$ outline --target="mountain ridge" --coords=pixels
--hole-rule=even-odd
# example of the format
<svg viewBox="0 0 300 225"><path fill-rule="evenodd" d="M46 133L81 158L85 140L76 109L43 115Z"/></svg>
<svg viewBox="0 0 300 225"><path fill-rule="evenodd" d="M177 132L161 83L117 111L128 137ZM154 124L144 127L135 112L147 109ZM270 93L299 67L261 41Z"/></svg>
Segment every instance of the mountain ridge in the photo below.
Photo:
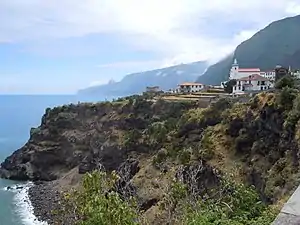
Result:
<svg viewBox="0 0 300 225"><path fill-rule="evenodd" d="M297 41L300 37L300 32L299 28L300 22L300 15L292 17L288 17L271 23L259 31L247 40L238 45L234 53L213 65L211 65L203 75L198 77L197 81L208 84L215 84L217 85L228 79L229 72L234 58L236 58L241 68L246 67L257 67L263 70L267 70L274 69L278 65L295 68L300 68L300 43Z"/></svg>
<svg viewBox="0 0 300 225"><path fill-rule="evenodd" d="M208 66L207 62L203 61L200 61L187 64L181 64L169 67L147 71L129 74L124 77L121 81L117 82L111 82L107 84L91 87L77 91L79 95L99 95L107 97L117 97L135 94L139 94L145 90L147 86L159 86L161 89L166 90L176 87L179 83L187 81L188 82L194 82L197 78L200 75L206 70Z"/></svg>

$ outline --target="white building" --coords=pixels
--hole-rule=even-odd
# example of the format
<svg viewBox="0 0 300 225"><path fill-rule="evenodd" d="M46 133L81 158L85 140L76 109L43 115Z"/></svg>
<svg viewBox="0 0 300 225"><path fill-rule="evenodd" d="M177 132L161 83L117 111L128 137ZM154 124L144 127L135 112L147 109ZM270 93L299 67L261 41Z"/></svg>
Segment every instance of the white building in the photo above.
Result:
<svg viewBox="0 0 300 225"><path fill-rule="evenodd" d="M166 92L169 93L175 94L180 93L180 89L178 86L177 88L171 89Z"/></svg>
<svg viewBox="0 0 300 225"><path fill-rule="evenodd" d="M261 71L260 68L239 68L239 66L237 60L238 59L235 59L231 69L230 72L229 77L230 81L232 79L239 79L245 77L247 77L254 74L259 74L259 75L268 79L271 81L275 81L275 70L267 71Z"/></svg>
<svg viewBox="0 0 300 225"><path fill-rule="evenodd" d="M273 82L272 82L268 79L258 74L254 74L249 76L248 76L237 79L236 80L237 82L235 86L233 86L233 94L243 94L248 92L259 91L267 90L273 87Z"/></svg>
<svg viewBox="0 0 300 225"><path fill-rule="evenodd" d="M183 83L179 85L179 89L181 93L189 93L198 92L204 89L205 87L205 85L200 83L186 82L187 83Z"/></svg>
<svg viewBox="0 0 300 225"><path fill-rule="evenodd" d="M293 75L296 79L300 79L300 71L298 70L293 72L292 73L292 77Z"/></svg>

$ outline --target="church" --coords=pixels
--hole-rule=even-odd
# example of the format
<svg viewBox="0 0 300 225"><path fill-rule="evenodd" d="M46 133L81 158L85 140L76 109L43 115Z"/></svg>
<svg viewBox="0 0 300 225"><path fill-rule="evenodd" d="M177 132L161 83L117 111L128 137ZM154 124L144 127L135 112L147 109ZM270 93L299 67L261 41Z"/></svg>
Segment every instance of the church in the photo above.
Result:
<svg viewBox="0 0 300 225"><path fill-rule="evenodd" d="M234 62L230 71L229 78L230 80L235 79L239 79L247 77L254 75L259 75L270 80L270 81L274 81L275 79L275 70L267 71L261 71L260 68L239 68L239 63L238 65L237 59L234 59Z"/></svg>

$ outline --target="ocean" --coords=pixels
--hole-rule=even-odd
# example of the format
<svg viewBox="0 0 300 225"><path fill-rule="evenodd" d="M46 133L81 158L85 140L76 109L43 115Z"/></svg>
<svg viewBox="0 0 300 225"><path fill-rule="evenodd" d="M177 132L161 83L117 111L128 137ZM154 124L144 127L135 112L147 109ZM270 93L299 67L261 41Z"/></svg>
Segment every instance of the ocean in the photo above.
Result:
<svg viewBox="0 0 300 225"><path fill-rule="evenodd" d="M41 118L44 113L46 108L71 103L76 103L81 100L75 96L45 96L47 95L39 96L20 96L16 95L4 96L0 96L0 160L1 162L14 151L21 147L25 144L29 137L30 127L36 127L40 124ZM30 183L22 183L0 179L0 225L41 225L45 224L35 218L32 213L32 207L28 198L27 191L30 186L34 184ZM23 187L22 189L17 187Z"/></svg>

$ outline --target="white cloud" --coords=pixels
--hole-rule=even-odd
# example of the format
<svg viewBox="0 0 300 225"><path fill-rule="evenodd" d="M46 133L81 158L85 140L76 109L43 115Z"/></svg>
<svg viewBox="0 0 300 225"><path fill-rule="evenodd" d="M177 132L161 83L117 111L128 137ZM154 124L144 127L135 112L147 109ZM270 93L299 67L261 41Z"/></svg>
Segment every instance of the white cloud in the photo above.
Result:
<svg viewBox="0 0 300 225"><path fill-rule="evenodd" d="M160 61L156 60L150 60L140 61L136 60L138 61L125 61L110 63L104 64L100 64L95 67L102 68L123 68L130 67L128 68L137 67L151 67L155 66L156 67L160 65L161 63Z"/></svg>
<svg viewBox="0 0 300 225"><path fill-rule="evenodd" d="M236 46L272 21L300 13L300 0L246 0L237 2L236 0L212 0L208 1L200 0L94 0L54 0L50 1L38 0L12 0L8 1L0 1L0 41L23 42L30 40L53 39L83 36L93 34L112 34L122 37L135 48L158 53L164 57L163 65L169 65L207 59L213 62L231 52ZM217 32L210 34L213 28L208 26L212 20L216 21L212 25L216 26ZM233 24L240 26L237 32L227 24ZM222 33L230 33L229 37L224 38ZM126 62L121 66L127 66Z"/></svg>

